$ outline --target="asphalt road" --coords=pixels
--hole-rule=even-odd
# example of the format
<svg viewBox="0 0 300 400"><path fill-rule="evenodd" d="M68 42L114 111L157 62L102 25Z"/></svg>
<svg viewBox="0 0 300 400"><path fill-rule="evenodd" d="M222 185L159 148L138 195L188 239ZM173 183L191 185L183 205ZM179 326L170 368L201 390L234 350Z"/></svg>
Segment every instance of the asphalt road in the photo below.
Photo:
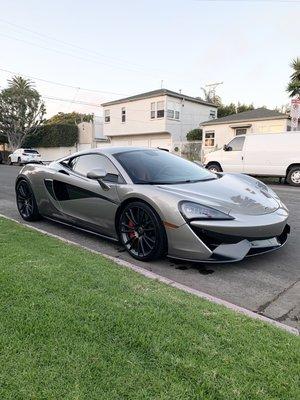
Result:
<svg viewBox="0 0 300 400"><path fill-rule="evenodd" d="M278 184L272 186L290 210L290 216L291 234L287 244L283 248L276 252L250 258L238 263L213 265L193 264L182 262L176 262L167 259L149 263L143 263L133 260L119 245L89 234L51 222L45 221L35 222L33 225L54 234L81 244L89 248L132 262L144 268L169 278L175 281L218 297L291 326L300 329L300 189ZM0 165L0 213L21 221L15 204L14 181L21 167Z"/></svg>

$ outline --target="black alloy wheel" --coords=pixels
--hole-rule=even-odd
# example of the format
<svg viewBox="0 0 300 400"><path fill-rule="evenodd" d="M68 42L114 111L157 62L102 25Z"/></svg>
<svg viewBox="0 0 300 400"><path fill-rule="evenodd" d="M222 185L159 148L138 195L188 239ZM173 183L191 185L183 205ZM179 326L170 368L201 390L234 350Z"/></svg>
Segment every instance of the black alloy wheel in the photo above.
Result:
<svg viewBox="0 0 300 400"><path fill-rule="evenodd" d="M145 203L136 201L127 205L122 212L119 221L119 235L122 243L131 256L142 261L148 261L160 258L165 254L167 245L166 246L167 241L164 227L157 213L149 206Z"/></svg>
<svg viewBox="0 0 300 400"><path fill-rule="evenodd" d="M22 218L27 221L34 221L40 219L40 216L35 198L29 183L25 179L18 182L16 189L16 194L17 204L18 210Z"/></svg>

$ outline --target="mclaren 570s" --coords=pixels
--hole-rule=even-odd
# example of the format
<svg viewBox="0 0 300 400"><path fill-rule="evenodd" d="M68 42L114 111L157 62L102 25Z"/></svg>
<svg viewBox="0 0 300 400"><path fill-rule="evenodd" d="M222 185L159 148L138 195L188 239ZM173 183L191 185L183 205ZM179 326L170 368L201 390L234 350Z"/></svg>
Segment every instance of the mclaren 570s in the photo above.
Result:
<svg viewBox="0 0 300 400"><path fill-rule="evenodd" d="M157 259L166 255L172 258L200 262L233 262L251 256L279 249L286 242L289 231L288 218L288 210L273 190L254 178L241 174L213 173L192 162L162 150L156 149L125 147L109 147L80 152L53 162L48 165L28 164L21 170L16 180L16 194L17 206L21 216L27 221L33 221L42 217L76 227L122 243L131 256L139 260L146 261Z"/></svg>

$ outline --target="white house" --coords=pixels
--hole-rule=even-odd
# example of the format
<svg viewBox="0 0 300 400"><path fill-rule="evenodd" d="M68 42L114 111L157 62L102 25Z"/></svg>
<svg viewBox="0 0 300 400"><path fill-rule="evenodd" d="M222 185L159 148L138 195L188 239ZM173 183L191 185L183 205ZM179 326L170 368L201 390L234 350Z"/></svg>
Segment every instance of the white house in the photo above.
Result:
<svg viewBox="0 0 300 400"><path fill-rule="evenodd" d="M217 117L217 106L207 102L199 98L192 97L165 89L157 90L109 102L103 103L104 117L103 134L110 139L111 145L130 146L163 147L162 148L172 149L176 143L185 141L187 132L194 128L198 128L201 122Z"/></svg>
<svg viewBox="0 0 300 400"><path fill-rule="evenodd" d="M217 148L220 148L227 143L233 138L238 135L250 133L276 133L285 132L290 129L290 117L286 114L281 113L277 111L264 108L255 109L219 118L213 121L209 120L199 124L203 131L203 148L204 154Z"/></svg>

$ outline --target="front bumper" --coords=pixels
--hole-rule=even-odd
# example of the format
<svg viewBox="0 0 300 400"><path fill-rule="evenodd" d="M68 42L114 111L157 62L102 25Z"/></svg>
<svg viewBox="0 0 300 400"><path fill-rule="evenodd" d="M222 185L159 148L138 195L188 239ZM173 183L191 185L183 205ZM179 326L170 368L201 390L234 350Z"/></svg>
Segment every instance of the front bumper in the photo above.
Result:
<svg viewBox="0 0 300 400"><path fill-rule="evenodd" d="M243 217L230 221L193 221L189 224L187 223L176 229L169 229L167 233L168 237L169 246L168 256L174 258L197 262L223 263L240 261L244 258L276 250L280 248L286 243L290 228L287 222L288 213L283 209L279 209L275 213L259 216Z"/></svg>

